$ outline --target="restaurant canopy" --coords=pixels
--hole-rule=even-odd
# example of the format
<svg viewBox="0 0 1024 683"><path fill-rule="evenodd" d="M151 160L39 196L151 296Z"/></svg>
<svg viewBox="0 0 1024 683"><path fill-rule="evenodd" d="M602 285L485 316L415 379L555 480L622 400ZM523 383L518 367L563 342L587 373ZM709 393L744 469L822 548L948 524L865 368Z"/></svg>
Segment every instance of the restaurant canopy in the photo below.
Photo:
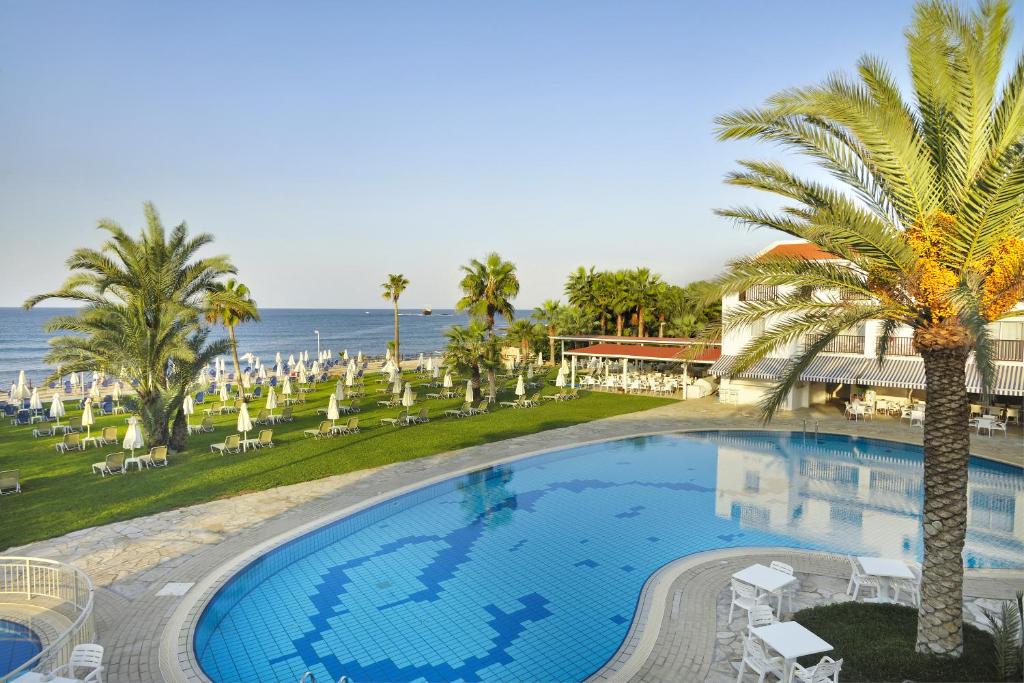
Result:
<svg viewBox="0 0 1024 683"><path fill-rule="evenodd" d="M646 345L648 338L643 338L645 343L598 343L582 348L566 350L563 355L615 359L640 360L658 362L691 363L711 364L722 354L719 347L702 348L691 341L689 345Z"/></svg>

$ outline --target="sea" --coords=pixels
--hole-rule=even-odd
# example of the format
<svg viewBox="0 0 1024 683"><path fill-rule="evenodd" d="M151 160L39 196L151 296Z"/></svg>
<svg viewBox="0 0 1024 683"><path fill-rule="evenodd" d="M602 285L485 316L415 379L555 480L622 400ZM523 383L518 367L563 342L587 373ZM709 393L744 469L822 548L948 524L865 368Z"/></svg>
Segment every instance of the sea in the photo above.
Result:
<svg viewBox="0 0 1024 683"><path fill-rule="evenodd" d="M261 357L265 364L272 364L276 351L285 356L307 350L312 358L317 352L317 337L314 331L320 330L320 349L329 349L335 354L347 349L353 357L359 350L368 355L379 356L385 353L387 342L393 337L393 309L260 309L261 321L242 324L236 330L240 355L249 352ZM45 323L56 315L74 313L73 308L37 308L29 310L0 307L0 387L6 387L15 381L20 370L36 385L42 386L45 379L53 370L43 362L51 335L44 330ZM431 315L423 315L420 310L400 310L400 342L403 357L441 351L445 344L444 331L453 325L464 325L468 319L465 313L450 310L434 310ZM226 336L223 327L214 326L213 337Z"/></svg>

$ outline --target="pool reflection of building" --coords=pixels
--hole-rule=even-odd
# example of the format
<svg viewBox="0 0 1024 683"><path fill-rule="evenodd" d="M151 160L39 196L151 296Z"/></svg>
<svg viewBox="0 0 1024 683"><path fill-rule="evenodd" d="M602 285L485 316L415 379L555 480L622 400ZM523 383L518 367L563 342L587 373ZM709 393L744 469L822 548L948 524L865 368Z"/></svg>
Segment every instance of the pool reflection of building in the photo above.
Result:
<svg viewBox="0 0 1024 683"><path fill-rule="evenodd" d="M847 545L868 554L916 559L921 550L920 516L923 496L922 465L919 461L855 448L853 454L821 444L802 444L799 437L783 445L767 439L752 448L749 440L731 442L729 435L708 438L718 445L716 515L738 521L741 526L826 542L837 537L848 539ZM968 540L965 555L968 566L1018 565L1024 555L1024 478L994 470L973 469L968 484Z"/></svg>

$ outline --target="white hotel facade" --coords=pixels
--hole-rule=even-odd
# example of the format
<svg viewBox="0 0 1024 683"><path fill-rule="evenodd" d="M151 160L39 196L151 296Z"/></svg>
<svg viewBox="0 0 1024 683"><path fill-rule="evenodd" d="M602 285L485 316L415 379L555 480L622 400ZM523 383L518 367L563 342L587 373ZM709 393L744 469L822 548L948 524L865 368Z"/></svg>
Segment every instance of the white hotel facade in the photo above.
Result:
<svg viewBox="0 0 1024 683"><path fill-rule="evenodd" d="M834 397L847 398L851 389L860 392L874 391L874 397L901 400L926 398L923 360L913 349L912 332L909 327L897 331L890 341L885 361L880 366L877 360L877 347L882 327L881 321L870 321L835 338L801 375L800 380L789 393L782 408L788 410L824 403ZM709 373L721 377L719 397L724 402L747 405L756 403L768 392L792 359L798 356L803 345L813 341L805 337L778 350L745 371L734 373L732 367L741 350L774 322L770 317L752 325L728 330L723 334L721 358L710 367ZM1017 304L1021 314L991 325L992 336L995 341L995 382L990 392L996 400L1017 405L1024 396L1024 304ZM759 257L792 256L813 259L837 259L806 242L782 241L771 245L759 253ZM793 287L757 286L741 294L724 297L722 304L724 319L743 301L769 299L791 292ZM967 390L975 395L981 392L981 380L972 358L967 367ZM821 292L820 297L843 297L841 292Z"/></svg>

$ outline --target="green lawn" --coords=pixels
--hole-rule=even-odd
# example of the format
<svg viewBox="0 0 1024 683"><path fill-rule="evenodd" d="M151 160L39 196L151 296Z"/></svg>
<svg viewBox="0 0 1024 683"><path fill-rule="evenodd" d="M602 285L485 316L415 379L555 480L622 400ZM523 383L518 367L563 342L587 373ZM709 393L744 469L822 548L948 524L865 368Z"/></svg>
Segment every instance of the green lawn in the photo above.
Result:
<svg viewBox="0 0 1024 683"><path fill-rule="evenodd" d="M305 405L295 405L295 422L274 426L275 448L223 456L211 453L208 446L235 432L235 415L217 416L215 433L192 435L187 452L171 455L171 466L103 478L90 472L90 464L103 460L105 454L122 449L111 446L59 454L54 447L58 437L32 438L32 427L13 427L7 422L0 426L0 470L20 469L23 493L0 497L0 549L56 536L75 530L239 494L382 465L662 405L667 399L583 392L579 400L564 402L545 401L540 407L525 409L494 408L492 414L463 419L441 418L443 409L461 406L462 399L421 401L415 408L430 407L431 423L399 428L379 425L379 417L395 417L399 409L376 408L377 374L368 375L360 422L362 433L319 441L302 436L302 430L318 425L317 408L325 408L335 381L321 384ZM92 430L115 423L122 439L125 431L125 415L98 418ZM264 406L265 398L249 404L252 417ZM512 400L511 387L504 388L498 400ZM406 373L415 385L422 381ZM422 399L429 390L418 387Z"/></svg>

